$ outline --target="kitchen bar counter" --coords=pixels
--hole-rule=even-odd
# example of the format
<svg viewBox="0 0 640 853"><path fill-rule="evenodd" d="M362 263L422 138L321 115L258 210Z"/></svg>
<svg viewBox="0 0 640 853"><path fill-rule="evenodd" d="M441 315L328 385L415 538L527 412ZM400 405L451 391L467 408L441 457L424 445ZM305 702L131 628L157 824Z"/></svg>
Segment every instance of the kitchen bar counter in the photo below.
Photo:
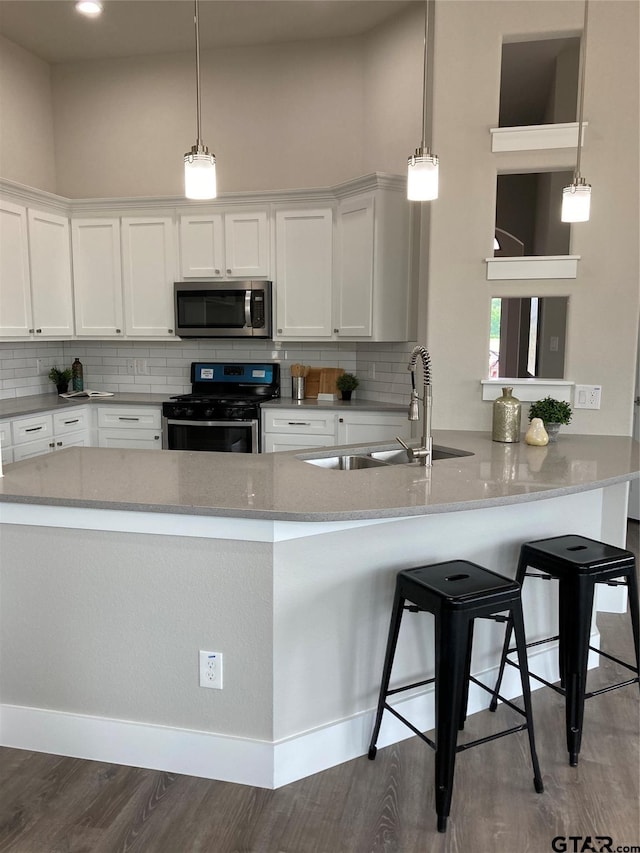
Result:
<svg viewBox="0 0 640 853"><path fill-rule="evenodd" d="M0 480L0 502L8 502L118 510L308 522L405 517L519 503L575 493L621 483L638 476L638 444L627 437L564 435L546 447L496 443L485 432L435 431L434 444L469 451L472 455L436 461L430 470L414 464L349 471L324 469L304 462L300 457L332 455L335 449L259 455L168 451L159 452L76 447L6 466L4 479ZM368 445L366 449L389 445Z"/></svg>
<svg viewBox="0 0 640 853"><path fill-rule="evenodd" d="M351 471L328 470L305 463L298 456L336 452L322 450L259 455L70 448L6 466L0 490L0 739L2 745L273 788L366 754L375 711L396 574L401 569L451 559L468 559L513 577L521 542L570 532L625 545L628 481L638 475L638 444L625 437L564 435L547 449L494 443L487 433L435 431L435 444L467 450L475 455L437 461L431 470L412 465ZM424 620L406 618L396 652L393 677L406 683L431 676L434 653ZM555 633L556 584L537 584L525 597L525 622L531 640ZM475 629L473 673L489 684L495 679L503 635L494 624L481 620ZM424 732L434 727L432 684L397 698L398 710ZM224 690L203 690L198 682L199 651L215 651L224 655ZM557 680L557 649L535 650L535 670L551 681ZM379 748L407 737L410 732L390 714L383 719ZM622 589L605 587L598 591L598 609L623 610ZM489 694L471 689L469 715L488 706ZM506 697L520 693L516 674L509 672L503 685Z"/></svg>

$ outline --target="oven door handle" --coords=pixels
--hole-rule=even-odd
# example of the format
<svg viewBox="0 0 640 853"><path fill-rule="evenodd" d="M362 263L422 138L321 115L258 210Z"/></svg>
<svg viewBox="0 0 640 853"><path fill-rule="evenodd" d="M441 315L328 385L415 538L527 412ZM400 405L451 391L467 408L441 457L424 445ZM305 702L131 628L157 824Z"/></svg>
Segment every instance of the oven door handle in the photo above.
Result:
<svg viewBox="0 0 640 853"><path fill-rule="evenodd" d="M228 427L235 424L258 424L259 420L252 418L239 420L229 419L220 421L202 420L187 420L167 418L167 425L184 426L222 427Z"/></svg>

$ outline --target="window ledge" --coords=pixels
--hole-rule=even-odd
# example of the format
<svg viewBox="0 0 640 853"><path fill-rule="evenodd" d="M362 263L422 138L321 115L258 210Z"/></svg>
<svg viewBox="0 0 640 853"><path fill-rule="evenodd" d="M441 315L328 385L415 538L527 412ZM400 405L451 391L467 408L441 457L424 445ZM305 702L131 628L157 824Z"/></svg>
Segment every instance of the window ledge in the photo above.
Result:
<svg viewBox="0 0 640 853"><path fill-rule="evenodd" d="M487 280L549 279L575 279L577 275L577 270L579 255L564 255L560 256L526 256L486 258L487 270Z"/></svg>
<svg viewBox="0 0 640 853"><path fill-rule="evenodd" d="M561 401L570 402L572 390L574 383L570 381L561 379L544 379L534 378L530 379L520 378L499 378L481 380L483 401L492 401L501 396L503 387L512 387L514 396L522 402L532 402L549 396Z"/></svg>
<svg viewBox="0 0 640 853"><path fill-rule="evenodd" d="M578 137L578 122L554 124L490 128L492 152L500 152L530 150L539 150L565 148L576 148ZM582 145L584 145L585 129L589 124L583 121L582 134Z"/></svg>

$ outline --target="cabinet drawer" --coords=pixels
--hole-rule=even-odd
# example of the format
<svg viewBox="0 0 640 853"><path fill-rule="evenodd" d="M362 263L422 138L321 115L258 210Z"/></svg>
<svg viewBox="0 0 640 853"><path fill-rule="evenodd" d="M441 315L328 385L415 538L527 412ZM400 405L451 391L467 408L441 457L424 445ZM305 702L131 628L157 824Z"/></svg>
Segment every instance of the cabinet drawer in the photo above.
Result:
<svg viewBox="0 0 640 853"><path fill-rule="evenodd" d="M263 412L264 418L264 431L285 434L291 433L315 435L327 435L334 436L336 427L336 413L331 411L322 412L301 410L269 411Z"/></svg>
<svg viewBox="0 0 640 853"><path fill-rule="evenodd" d="M152 429L128 428L118 428L112 429L104 429L99 431L99 447L126 449L139 449L162 450L161 431Z"/></svg>
<svg viewBox="0 0 640 853"><path fill-rule="evenodd" d="M275 433L265 434L264 441L263 452L267 453L296 450L308 449L318 447L329 447L334 446L335 440L333 436L289 434L287 435L282 435Z"/></svg>
<svg viewBox="0 0 640 853"><path fill-rule="evenodd" d="M82 430L87 430L89 427L89 412L87 408L80 408L64 412L58 412L53 415L54 432L56 436L64 435L71 432L76 432Z"/></svg>
<svg viewBox="0 0 640 853"><path fill-rule="evenodd" d="M149 429L158 431L161 427L161 411L159 407L125 407L111 406L98 408L98 427L102 428Z"/></svg>
<svg viewBox="0 0 640 853"><path fill-rule="evenodd" d="M16 445L41 439L53 437L53 420L50 414L45 415L40 415L14 420L12 424L13 444Z"/></svg>

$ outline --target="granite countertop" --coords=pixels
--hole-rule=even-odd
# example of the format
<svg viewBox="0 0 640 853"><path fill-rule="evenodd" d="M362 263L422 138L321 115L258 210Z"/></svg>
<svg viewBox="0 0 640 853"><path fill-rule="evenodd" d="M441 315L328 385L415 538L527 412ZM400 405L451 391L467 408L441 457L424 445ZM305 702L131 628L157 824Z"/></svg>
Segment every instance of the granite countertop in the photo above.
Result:
<svg viewBox="0 0 640 853"><path fill-rule="evenodd" d="M319 409L323 410L332 409L336 410L371 411L387 413L400 413L407 414L408 408L409 393L407 391L407 402L403 404L391 403L353 398L349 401L336 400L332 401L313 399L309 398L299 401L288 398L282 398L266 401L261 404L261 408L312 409Z"/></svg>
<svg viewBox="0 0 640 853"><path fill-rule="evenodd" d="M160 405L176 394L167 394L136 392L117 392L111 397L92 398L63 398L54 393L27 396L0 400L0 419L9 418L89 404L94 405L99 404ZM331 401L320 401L313 399L306 399L302 401L295 401L290 398L281 398L262 403L262 408L305 408L328 409L347 409L365 411L390 412L407 412L407 405L392 404L377 401L357 400L346 402L341 400Z"/></svg>
<svg viewBox="0 0 640 853"><path fill-rule="evenodd" d="M299 457L331 455L336 449L266 454L207 453L72 447L5 466L5 476L0 481L0 520L3 502L192 515L312 522L401 517L464 510L537 500L599 488L639 477L639 444L628 437L565 435L545 448L492 442L489 432L434 431L434 445L469 450L473 455L436 461L430 470L414 464L350 471L328 470L307 463ZM366 450L389 448L391 444L367 445Z"/></svg>
<svg viewBox="0 0 640 853"><path fill-rule="evenodd" d="M118 393L110 397L92 398L73 398L69 399L61 397L55 393L26 396L0 400L0 419L9 418L90 404L137 404L160 405L169 399L169 395L135 392Z"/></svg>

